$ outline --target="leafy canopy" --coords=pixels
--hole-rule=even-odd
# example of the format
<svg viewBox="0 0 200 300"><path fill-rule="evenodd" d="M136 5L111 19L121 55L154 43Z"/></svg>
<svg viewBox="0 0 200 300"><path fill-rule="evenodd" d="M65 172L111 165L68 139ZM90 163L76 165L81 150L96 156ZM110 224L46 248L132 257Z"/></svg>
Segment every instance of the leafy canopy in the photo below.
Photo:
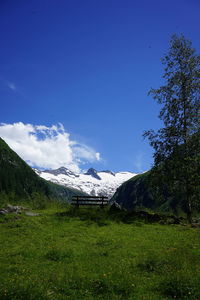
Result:
<svg viewBox="0 0 200 300"><path fill-rule="evenodd" d="M157 89L151 89L149 93L156 100L158 104L162 105L159 115L165 126L156 132L151 130L145 132L144 136L149 138L150 144L154 149L154 178L157 186L160 190L167 187L168 194L173 196L175 194L184 199L186 209L188 214L188 218L190 218L192 206L199 202L200 186L199 174L200 164L200 160L199 156L200 150L200 57L192 47L192 43L183 36L173 35L170 42L170 47L168 52L162 60L164 67L164 73L163 78L166 84Z"/></svg>

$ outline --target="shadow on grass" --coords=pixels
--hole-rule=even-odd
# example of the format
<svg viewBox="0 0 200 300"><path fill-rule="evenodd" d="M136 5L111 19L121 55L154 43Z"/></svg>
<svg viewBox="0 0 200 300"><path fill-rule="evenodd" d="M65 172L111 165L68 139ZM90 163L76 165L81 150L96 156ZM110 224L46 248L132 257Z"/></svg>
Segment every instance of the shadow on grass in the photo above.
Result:
<svg viewBox="0 0 200 300"><path fill-rule="evenodd" d="M110 224L110 222L122 223L129 224L133 223L136 225L141 226L145 223L151 223L158 222L162 224L180 224L182 221L182 219L172 215L169 216L156 213L151 213L144 211L135 211L129 212L122 210L116 208L111 206L112 207L101 209L103 208L79 207L80 208L70 207L65 212L57 213L56 216L60 219L64 219L69 221L70 218L75 218L87 222L87 225L97 224L99 226L106 226Z"/></svg>
<svg viewBox="0 0 200 300"><path fill-rule="evenodd" d="M10 285L6 283L7 284L1 283L0 286L0 299L3 300L34 300L39 299L44 300L48 300L49 298L46 293L46 291L42 284L27 282L29 281L24 281L26 282L14 282L10 283Z"/></svg>
<svg viewBox="0 0 200 300"><path fill-rule="evenodd" d="M167 276L161 282L159 287L159 291L166 297L170 297L174 299L191 299L195 300L200 299L200 287L199 289L200 283L200 278L193 277L188 277L184 274L179 274L181 275L175 275Z"/></svg>
<svg viewBox="0 0 200 300"><path fill-rule="evenodd" d="M58 262L56 261L61 261L66 259L70 259L71 260L73 258L74 254L72 250L68 250L62 251L59 249L54 248L50 250L46 253L45 258L48 260Z"/></svg>
<svg viewBox="0 0 200 300"><path fill-rule="evenodd" d="M134 294L134 289L132 285L124 280L120 278L114 278L114 280L110 280L105 278L82 278L76 277L78 278L70 278L66 280L61 280L56 286L57 293L70 298L66 298L69 299L102 299L129 299L130 296ZM77 296L77 290L79 293Z"/></svg>

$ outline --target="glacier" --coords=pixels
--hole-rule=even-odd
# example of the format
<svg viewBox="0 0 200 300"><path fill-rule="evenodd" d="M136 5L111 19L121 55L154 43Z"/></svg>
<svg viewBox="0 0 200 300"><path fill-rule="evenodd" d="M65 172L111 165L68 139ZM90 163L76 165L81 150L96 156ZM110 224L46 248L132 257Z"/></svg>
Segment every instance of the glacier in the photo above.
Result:
<svg viewBox="0 0 200 300"><path fill-rule="evenodd" d="M75 173L69 169L64 167L61 167L55 170L49 170L41 171L35 168L34 170L39 176L49 181L68 187L74 188L82 191L90 195L95 196L106 196L110 199L112 197L118 187L124 182L137 175L136 173L128 172L118 172L114 173L114 172L108 170L104 171L97 171L91 167L88 171L84 173Z"/></svg>

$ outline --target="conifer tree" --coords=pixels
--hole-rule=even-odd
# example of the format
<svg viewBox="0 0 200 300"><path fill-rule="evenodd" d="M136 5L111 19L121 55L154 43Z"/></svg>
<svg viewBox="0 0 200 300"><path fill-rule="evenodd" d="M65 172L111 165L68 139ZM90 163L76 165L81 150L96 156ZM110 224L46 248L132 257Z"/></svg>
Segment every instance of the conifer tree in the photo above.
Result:
<svg viewBox="0 0 200 300"><path fill-rule="evenodd" d="M164 127L160 129L156 132L151 130L145 132L144 136L149 138L150 144L154 149L154 173L159 178L160 186L167 185L167 193L173 195L174 193L183 198L188 219L191 223L191 216L192 210L200 201L199 197L200 191L200 157L199 159L200 151L200 57L192 47L192 43L183 36L173 35L170 42L170 47L168 52L162 60L162 62L165 67L163 77L166 84L157 89L151 89L149 93L162 107L159 114L159 118L163 121Z"/></svg>

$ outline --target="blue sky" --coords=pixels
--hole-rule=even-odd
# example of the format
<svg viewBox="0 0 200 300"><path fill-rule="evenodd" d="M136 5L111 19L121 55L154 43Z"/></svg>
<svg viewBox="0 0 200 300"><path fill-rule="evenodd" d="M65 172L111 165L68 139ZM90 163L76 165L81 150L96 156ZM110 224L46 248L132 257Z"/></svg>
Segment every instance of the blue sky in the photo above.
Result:
<svg viewBox="0 0 200 300"><path fill-rule="evenodd" d="M162 125L157 117L159 109L158 105L147 95L149 89L159 87L162 82L163 67L159 59L167 52L170 38L173 33L182 33L193 42L193 46L200 52L199 30L200 26L200 0L170 0L166 1L154 0L127 1L93 0L89 1L39 0L0 0L0 28L1 36L0 59L0 123L9 124L19 123L35 125L43 125L49 128L60 123L64 126L64 134L70 134L70 139L67 135L67 145L76 144L76 146L69 146L71 152L75 151L76 163L82 170L92 166L99 170L108 169L115 171L127 170L135 172L139 172L149 169L152 163L152 150L148 144L142 137L143 131L147 129L157 129ZM14 130L12 126L1 134L9 142L14 146L19 139L18 133L11 135L9 130ZM40 134L37 127L35 134ZM38 146L35 140L34 148Z"/></svg>

